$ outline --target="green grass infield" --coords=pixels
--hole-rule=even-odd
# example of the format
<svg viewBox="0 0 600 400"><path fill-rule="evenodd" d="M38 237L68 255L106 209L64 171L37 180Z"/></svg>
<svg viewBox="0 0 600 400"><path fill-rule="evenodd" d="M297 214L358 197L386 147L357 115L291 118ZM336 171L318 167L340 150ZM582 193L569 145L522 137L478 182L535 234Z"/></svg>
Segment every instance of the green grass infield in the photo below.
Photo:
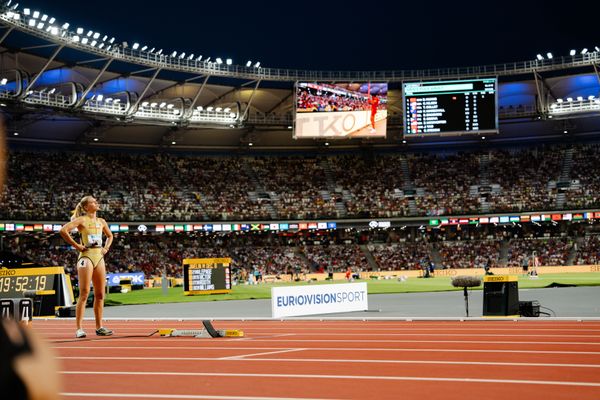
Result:
<svg viewBox="0 0 600 400"><path fill-rule="evenodd" d="M123 293L108 293L105 305L124 305L211 301L261 299L270 299L272 287L312 285L349 283L345 280L336 281L268 283L253 285L234 285L232 292L228 294L194 295L188 296L184 295L182 287L169 288L167 294L163 294L162 288L149 288ZM452 286L450 277L410 278L402 282L395 278L376 280L375 279L355 280L355 282L367 282L369 294L431 292L461 290ZM540 275L538 279L531 279L526 276L519 276L518 284L520 289L543 288L557 286L600 286L600 271L591 273L571 273L549 274ZM483 289L483 285L472 289L479 290Z"/></svg>

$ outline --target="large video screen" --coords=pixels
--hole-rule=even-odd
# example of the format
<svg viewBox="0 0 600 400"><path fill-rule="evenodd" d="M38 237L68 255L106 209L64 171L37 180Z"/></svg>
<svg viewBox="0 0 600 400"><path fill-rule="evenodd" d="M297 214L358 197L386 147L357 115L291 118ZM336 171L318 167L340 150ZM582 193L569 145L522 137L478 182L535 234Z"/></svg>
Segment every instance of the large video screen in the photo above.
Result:
<svg viewBox="0 0 600 400"><path fill-rule="evenodd" d="M481 79L403 83L404 127L404 136L416 136L449 135L471 133L476 134L480 133L497 132L498 128L497 107L497 78L491 78Z"/></svg>
<svg viewBox="0 0 600 400"><path fill-rule="evenodd" d="M388 87L387 83L318 83L298 82L296 85L294 138L350 138L385 137L387 129L387 97Z"/></svg>

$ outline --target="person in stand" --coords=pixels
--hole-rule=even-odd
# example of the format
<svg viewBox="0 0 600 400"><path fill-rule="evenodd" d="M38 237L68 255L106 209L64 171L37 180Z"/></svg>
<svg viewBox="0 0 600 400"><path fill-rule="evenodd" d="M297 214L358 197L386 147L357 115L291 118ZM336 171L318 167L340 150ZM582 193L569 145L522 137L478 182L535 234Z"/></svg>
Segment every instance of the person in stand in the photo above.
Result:
<svg viewBox="0 0 600 400"><path fill-rule="evenodd" d="M96 216L99 206L97 200L91 196L84 196L73 212L71 220L61 228L60 234L65 241L79 251L77 263L77 269L79 284L79 296L76 307L76 338L86 338L86 333L82 327L83 317L87 300L90 290L90 284L93 283L94 295L93 307L95 316L96 336L112 336L113 331L102 326L105 287L106 283L106 270L104 256L109 250L113 240L113 236L105 220ZM81 242L77 243L69 233L76 229L80 232ZM102 235L107 237L103 247Z"/></svg>
<svg viewBox="0 0 600 400"><path fill-rule="evenodd" d="M346 280L351 281L352 277L352 269L349 267L348 267L345 273L345 276Z"/></svg>

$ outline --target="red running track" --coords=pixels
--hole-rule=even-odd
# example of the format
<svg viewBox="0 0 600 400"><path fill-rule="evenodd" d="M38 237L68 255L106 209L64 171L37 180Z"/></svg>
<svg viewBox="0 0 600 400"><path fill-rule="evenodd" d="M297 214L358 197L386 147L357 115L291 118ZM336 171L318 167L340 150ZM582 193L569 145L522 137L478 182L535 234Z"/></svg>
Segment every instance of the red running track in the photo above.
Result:
<svg viewBox="0 0 600 400"><path fill-rule="evenodd" d="M242 329L247 335L243 338L196 339L192 338L126 337L149 334L158 328L201 329L200 321L171 322L167 321L111 321L106 325L115 330L114 337L75 340L73 321L42 320L33 322L33 327L50 341L60 360L64 399L398 399L454 399L477 398L510 400L523 399L600 399L600 322L488 321L214 321L216 329ZM93 333L93 326L87 326L88 333Z"/></svg>

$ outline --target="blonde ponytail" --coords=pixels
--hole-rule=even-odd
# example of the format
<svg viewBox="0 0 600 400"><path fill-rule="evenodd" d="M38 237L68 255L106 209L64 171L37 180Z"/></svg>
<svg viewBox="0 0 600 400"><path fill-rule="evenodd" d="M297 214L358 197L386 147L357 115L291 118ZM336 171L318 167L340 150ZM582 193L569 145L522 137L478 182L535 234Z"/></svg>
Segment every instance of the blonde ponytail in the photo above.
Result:
<svg viewBox="0 0 600 400"><path fill-rule="evenodd" d="M71 211L71 221L81 216L86 215L86 212L85 207L92 197L93 196L86 196L81 199L81 200L77 205L75 209Z"/></svg>

